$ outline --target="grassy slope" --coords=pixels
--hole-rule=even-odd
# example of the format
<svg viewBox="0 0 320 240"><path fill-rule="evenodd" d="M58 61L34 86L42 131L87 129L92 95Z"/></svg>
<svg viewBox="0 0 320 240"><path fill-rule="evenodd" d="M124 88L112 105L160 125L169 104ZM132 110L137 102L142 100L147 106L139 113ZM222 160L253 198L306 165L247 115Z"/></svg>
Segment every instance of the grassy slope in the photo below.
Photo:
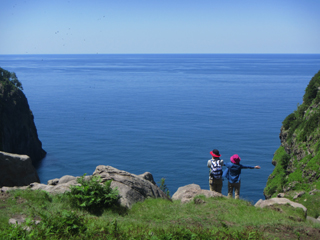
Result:
<svg viewBox="0 0 320 240"><path fill-rule="evenodd" d="M308 208L308 215L315 217L320 216L320 194L316 191L320 189L320 101L320 70L310 81L305 91L303 102L294 113L290 114L283 122L281 133L283 140L281 145L274 155L273 161L276 165L274 171L269 177L264 192L267 197L275 197L278 193L285 192L285 196L292 200L295 195L302 191L306 192L303 196L295 200ZM312 190L317 190L312 192Z"/></svg>
<svg viewBox="0 0 320 240"><path fill-rule="evenodd" d="M72 208L65 195L52 196L42 191L19 190L9 193L2 193L0 197L0 239L22 239L71 239L222 239L295 239L300 236L315 239L320 239L320 224L313 224L305 220L303 210L295 210L288 206L278 206L264 209L256 208L246 201L223 198L212 198L208 199L200 196L194 203L182 204L178 201L170 201L159 199L149 199L142 203L135 204L131 210L119 213L115 211L107 210L99 215L94 215L87 212ZM31 219L41 219L41 224L33 226L33 231L26 231L21 228L11 227L8 223L9 218L23 215Z"/></svg>

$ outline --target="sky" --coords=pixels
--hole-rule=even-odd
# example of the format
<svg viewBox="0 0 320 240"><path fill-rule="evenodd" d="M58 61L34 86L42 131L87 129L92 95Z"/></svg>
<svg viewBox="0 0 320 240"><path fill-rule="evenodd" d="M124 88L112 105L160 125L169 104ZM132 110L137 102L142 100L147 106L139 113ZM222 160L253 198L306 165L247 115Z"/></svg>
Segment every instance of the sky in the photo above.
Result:
<svg viewBox="0 0 320 240"><path fill-rule="evenodd" d="M1 9L0 14L0 54L133 54L137 53L146 54L158 53L162 54L171 53L305 53L320 53L320 0L271 0L265 1L251 0L124 0L0 0Z"/></svg>

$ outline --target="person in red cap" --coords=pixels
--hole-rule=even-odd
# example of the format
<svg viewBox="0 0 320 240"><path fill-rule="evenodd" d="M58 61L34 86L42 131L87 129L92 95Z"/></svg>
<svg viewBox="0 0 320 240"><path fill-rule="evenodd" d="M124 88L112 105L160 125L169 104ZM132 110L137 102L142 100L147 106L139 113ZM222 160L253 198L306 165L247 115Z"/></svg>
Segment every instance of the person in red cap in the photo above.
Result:
<svg viewBox="0 0 320 240"><path fill-rule="evenodd" d="M238 154L234 154L230 159L231 163L227 163L224 165L228 168L223 172L223 179L225 176L228 180L228 197L233 197L233 189L235 192L235 199L239 199L240 193L240 183L241 169L260 169L260 166L245 166L241 164L240 165L240 160L241 160Z"/></svg>
<svg viewBox="0 0 320 240"><path fill-rule="evenodd" d="M207 167L210 168L209 179L209 186L211 191L215 191L221 193L222 189L223 182L222 181L222 167L224 164L223 160L220 159L221 156L218 150L217 149L213 149L210 153L212 155L212 159L209 159L207 163Z"/></svg>

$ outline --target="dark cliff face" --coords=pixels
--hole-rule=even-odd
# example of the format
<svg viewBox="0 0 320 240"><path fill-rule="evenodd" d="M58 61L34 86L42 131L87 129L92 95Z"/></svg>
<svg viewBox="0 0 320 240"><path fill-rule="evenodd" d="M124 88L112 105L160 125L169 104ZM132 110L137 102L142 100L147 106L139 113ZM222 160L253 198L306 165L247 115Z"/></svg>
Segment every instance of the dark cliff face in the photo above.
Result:
<svg viewBox="0 0 320 240"><path fill-rule="evenodd" d="M26 97L19 87L12 83L8 77L10 73L5 70L1 69L0 94L0 150L5 152L28 155L32 160L33 164L45 157L46 153L42 148L42 144L38 137L33 115L31 111Z"/></svg>
<svg viewBox="0 0 320 240"><path fill-rule="evenodd" d="M320 70L310 81L305 91L302 104L292 113L286 117L281 128L279 137L281 142L281 145L274 155L272 163L276 167L270 176L269 176L266 187L264 190L264 194L267 199L281 192L286 192L302 190L307 191L320 188Z"/></svg>

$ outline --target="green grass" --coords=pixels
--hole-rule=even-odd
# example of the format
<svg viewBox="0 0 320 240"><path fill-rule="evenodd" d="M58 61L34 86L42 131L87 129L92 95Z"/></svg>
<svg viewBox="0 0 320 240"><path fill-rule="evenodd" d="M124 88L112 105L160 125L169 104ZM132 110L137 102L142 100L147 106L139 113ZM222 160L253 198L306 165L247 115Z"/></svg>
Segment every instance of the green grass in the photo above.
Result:
<svg viewBox="0 0 320 240"><path fill-rule="evenodd" d="M266 188L264 190L264 194L269 197L273 196L277 193L283 191L283 186L285 185L286 181L286 174L285 170L288 164L289 158L290 160L289 156L285 151L284 149L281 145L275 153L273 159L276 163L274 170L270 176L267 182Z"/></svg>
<svg viewBox="0 0 320 240"><path fill-rule="evenodd" d="M295 231L303 235L310 229L319 231L320 225L315 226L305 220L303 211L294 209L288 206L277 206L270 209L266 208L262 209L254 207L248 201L223 198L207 198L199 195L200 205L193 202L182 204L178 201L171 201L160 199L150 199L134 204L132 208L125 212L107 208L99 216L82 209L72 207L67 195L51 195L41 191L15 190L0 204L0 239L132 239L274 239L285 234L291 238L296 236ZM33 229L29 231L10 226L8 222L10 217L22 215L30 219L28 225ZM35 225L31 222L35 219L41 220L41 224Z"/></svg>

